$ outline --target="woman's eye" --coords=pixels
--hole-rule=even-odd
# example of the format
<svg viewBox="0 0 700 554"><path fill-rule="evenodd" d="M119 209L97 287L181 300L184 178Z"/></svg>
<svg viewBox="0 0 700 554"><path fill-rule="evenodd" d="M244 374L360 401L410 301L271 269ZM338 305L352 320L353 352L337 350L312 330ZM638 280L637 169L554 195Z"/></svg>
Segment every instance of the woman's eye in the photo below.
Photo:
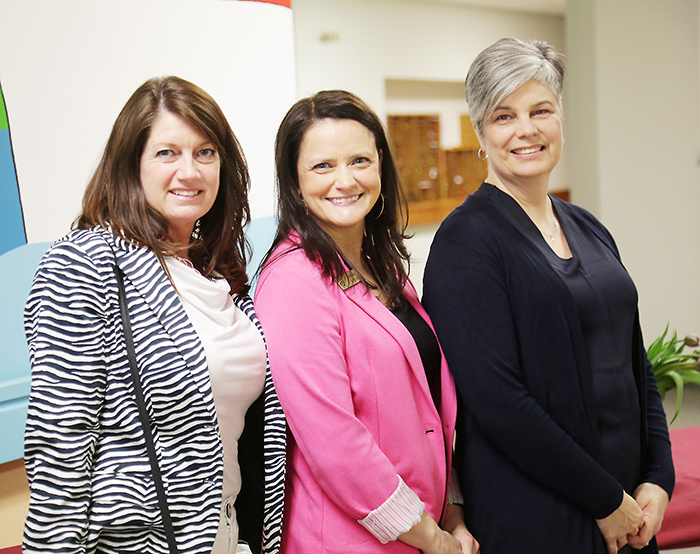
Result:
<svg viewBox="0 0 700 554"><path fill-rule="evenodd" d="M214 161L217 157L217 153L215 149L211 148L206 148L198 151L198 157L201 161L208 162Z"/></svg>
<svg viewBox="0 0 700 554"><path fill-rule="evenodd" d="M551 110L545 109L539 109L534 112L534 115L546 115L552 112L549 111Z"/></svg>
<svg viewBox="0 0 700 554"><path fill-rule="evenodd" d="M158 151L157 150L156 157L162 158L166 158L172 156L173 154L172 150L167 149L163 149Z"/></svg>
<svg viewBox="0 0 700 554"><path fill-rule="evenodd" d="M320 163L315 165L313 168L313 170L318 171L322 171L327 169L330 167L329 164L324 162L325 163Z"/></svg>
<svg viewBox="0 0 700 554"><path fill-rule="evenodd" d="M359 157L354 160L354 164L357 165L366 165L370 163L371 161L369 158L365 157Z"/></svg>
<svg viewBox="0 0 700 554"><path fill-rule="evenodd" d="M506 114L500 114L502 115L498 115L495 119L495 121L506 121L510 119L510 115Z"/></svg>

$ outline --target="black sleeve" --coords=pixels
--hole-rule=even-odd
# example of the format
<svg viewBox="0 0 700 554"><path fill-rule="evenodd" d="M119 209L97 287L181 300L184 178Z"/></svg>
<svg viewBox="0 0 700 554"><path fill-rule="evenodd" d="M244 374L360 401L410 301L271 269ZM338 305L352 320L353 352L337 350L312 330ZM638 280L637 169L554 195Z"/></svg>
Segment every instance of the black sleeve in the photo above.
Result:
<svg viewBox="0 0 700 554"><path fill-rule="evenodd" d="M264 395L261 395L250 407L246 414L244 429L238 443L238 459L242 480L241 488L235 503L236 514L239 527L239 541L247 542L253 553L261 552L262 544L263 513L265 492L264 487L264 453L263 449L264 413Z"/></svg>

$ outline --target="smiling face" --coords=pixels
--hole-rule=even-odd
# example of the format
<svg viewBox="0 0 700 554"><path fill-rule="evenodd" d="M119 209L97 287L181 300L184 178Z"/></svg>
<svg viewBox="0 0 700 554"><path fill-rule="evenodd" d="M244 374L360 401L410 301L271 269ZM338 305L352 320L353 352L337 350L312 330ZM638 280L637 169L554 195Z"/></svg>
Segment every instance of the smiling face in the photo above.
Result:
<svg viewBox="0 0 700 554"><path fill-rule="evenodd" d="M300 148L297 166L301 195L311 213L323 229L339 244L362 239L365 218L377 201L381 191L380 157L373 134L359 122L346 119L324 119L313 124L306 132Z"/></svg>
<svg viewBox="0 0 700 554"><path fill-rule="evenodd" d="M196 221L210 210L217 196L219 185L220 160L215 145L195 127L183 118L171 112L161 111L156 117L140 160L140 176L146 202L165 217L169 226L169 238L173 243L188 244Z"/></svg>
<svg viewBox="0 0 700 554"><path fill-rule="evenodd" d="M561 155L563 142L562 132L563 114L555 96L548 87L536 81L530 80L505 98L499 103L491 116L484 122L482 134L479 138L482 147L488 156L489 172L488 181L497 186L501 185L518 187L534 180L547 184L551 173L558 162Z"/></svg>

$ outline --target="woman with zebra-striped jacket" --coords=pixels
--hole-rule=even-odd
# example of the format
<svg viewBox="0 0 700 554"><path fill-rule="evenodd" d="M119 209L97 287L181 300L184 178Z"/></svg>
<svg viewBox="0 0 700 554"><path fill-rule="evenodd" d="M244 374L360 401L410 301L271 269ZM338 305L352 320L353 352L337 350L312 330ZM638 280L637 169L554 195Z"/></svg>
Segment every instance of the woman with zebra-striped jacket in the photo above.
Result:
<svg viewBox="0 0 700 554"><path fill-rule="evenodd" d="M31 495L23 543L24 552L164 553L169 551L142 425L150 427L179 553L278 552L282 513L285 449L285 422L269 372L263 334L247 292L245 223L249 220L247 168L239 145L218 105L204 90L175 76L148 80L129 99L116 121L101 160L87 188L74 230L51 247L39 266L25 310L25 324L32 368L32 384L25 438L25 460ZM122 272L138 370L148 415L145 423L139 417L120 314L117 266Z"/></svg>

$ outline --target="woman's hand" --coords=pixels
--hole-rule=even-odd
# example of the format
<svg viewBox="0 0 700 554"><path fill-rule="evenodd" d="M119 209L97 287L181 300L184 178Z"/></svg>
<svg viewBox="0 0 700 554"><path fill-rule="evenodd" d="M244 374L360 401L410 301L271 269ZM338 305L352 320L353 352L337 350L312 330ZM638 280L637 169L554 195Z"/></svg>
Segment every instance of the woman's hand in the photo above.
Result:
<svg viewBox="0 0 700 554"><path fill-rule="evenodd" d="M448 532L441 529L430 515L423 511L420 521L407 532L400 535L397 539L421 550L425 554L462 554L460 542Z"/></svg>
<svg viewBox="0 0 700 554"><path fill-rule="evenodd" d="M664 514L669 502L669 498L667 492L657 485L650 483L643 483L634 491L634 497L636 501L643 513L644 523L637 536L632 536L628 537L628 541L631 546L636 549L640 549L647 545L656 534L660 531Z"/></svg>
<svg viewBox="0 0 700 554"><path fill-rule="evenodd" d="M609 554L616 554L620 548L626 545L629 539L638 535L640 529L644 524L644 517L642 511L636 501L629 495L625 491L621 505L611 514L606 518L596 520L600 530L607 544Z"/></svg>
<svg viewBox="0 0 700 554"><path fill-rule="evenodd" d="M464 522L463 510L458 504L449 504L446 509L443 525L443 529L448 532L459 541L463 554L478 554L480 550L479 544L468 530Z"/></svg>

